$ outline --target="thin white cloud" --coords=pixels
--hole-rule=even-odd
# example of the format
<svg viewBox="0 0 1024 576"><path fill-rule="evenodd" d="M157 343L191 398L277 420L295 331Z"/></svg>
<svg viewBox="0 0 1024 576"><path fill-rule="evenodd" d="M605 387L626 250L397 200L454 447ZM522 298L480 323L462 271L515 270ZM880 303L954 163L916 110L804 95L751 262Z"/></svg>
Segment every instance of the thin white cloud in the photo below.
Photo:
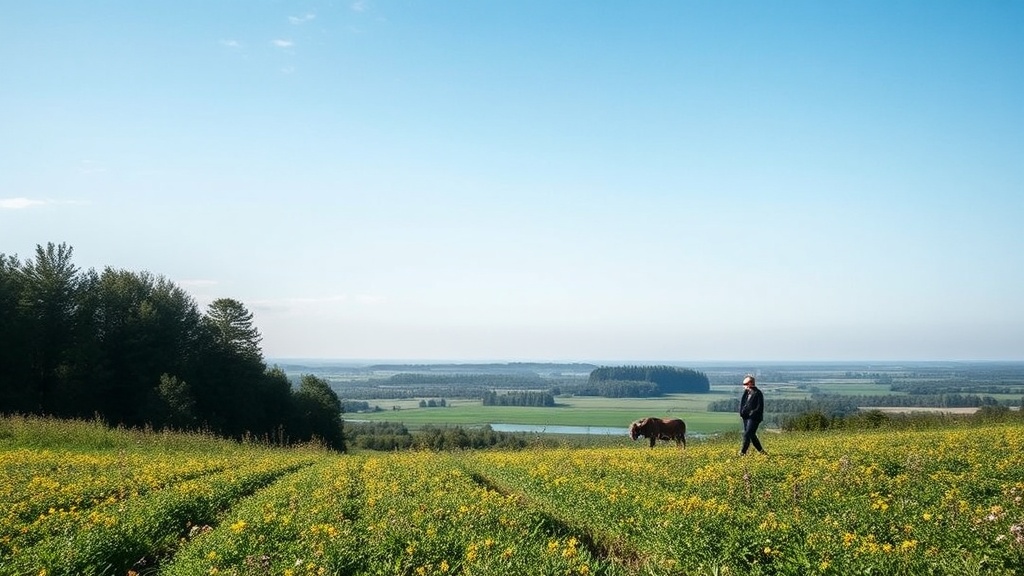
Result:
<svg viewBox="0 0 1024 576"><path fill-rule="evenodd" d="M307 13L300 16L289 16L288 20L291 24L296 25L300 25L313 20L317 17L314 13Z"/></svg>
<svg viewBox="0 0 1024 576"><path fill-rule="evenodd" d="M107 168L100 165L96 162L89 160L81 160L79 167L79 174L94 174L107 172Z"/></svg>
<svg viewBox="0 0 1024 576"><path fill-rule="evenodd" d="M368 8L367 2L364 0L357 0L350 5L352 11L359 12L365 12Z"/></svg>
<svg viewBox="0 0 1024 576"><path fill-rule="evenodd" d="M309 304L319 304L341 302L345 302L349 300L349 296L345 294L337 294L335 295L331 295L319 297L300 297L286 298L280 301L286 304L302 305Z"/></svg>
<svg viewBox="0 0 1024 576"><path fill-rule="evenodd" d="M273 45L280 48L289 48L294 46L294 42L290 40L282 39L276 39L272 41Z"/></svg>
<svg viewBox="0 0 1024 576"><path fill-rule="evenodd" d="M199 279L188 279L177 281L177 285L184 288L197 288L213 286L219 284L219 282L215 280Z"/></svg>
<svg viewBox="0 0 1024 576"><path fill-rule="evenodd" d="M365 305L375 305L382 304L386 302L386 298L384 296L376 295L357 295L355 299L358 303Z"/></svg>
<svg viewBox="0 0 1024 576"><path fill-rule="evenodd" d="M31 199L22 197L12 198L0 199L0 209L10 209L14 210L21 209L25 209L50 203L49 201Z"/></svg>
<svg viewBox="0 0 1024 576"><path fill-rule="evenodd" d="M221 45L230 48L234 49L241 48L242 44L236 40L230 39L220 40Z"/></svg>
<svg viewBox="0 0 1024 576"><path fill-rule="evenodd" d="M387 301L386 297L379 295L369 295L363 294L352 296L345 294L330 295L313 297L291 297L276 299L257 300L252 302L252 306L264 309L285 309L306 308L328 306L334 304L350 304L358 306L369 306L382 304Z"/></svg>

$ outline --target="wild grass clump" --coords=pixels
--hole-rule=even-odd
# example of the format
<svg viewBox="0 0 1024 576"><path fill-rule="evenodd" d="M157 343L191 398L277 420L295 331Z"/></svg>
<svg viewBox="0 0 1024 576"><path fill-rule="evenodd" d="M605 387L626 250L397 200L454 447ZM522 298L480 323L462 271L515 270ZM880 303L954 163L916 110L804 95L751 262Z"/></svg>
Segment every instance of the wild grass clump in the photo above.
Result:
<svg viewBox="0 0 1024 576"><path fill-rule="evenodd" d="M240 441L223 438L207 431L177 431L169 429L157 430L150 427L142 428L111 427L98 417L92 420L71 420L40 416L11 415L0 417L0 448L14 446L42 450L115 451L124 450L190 452L196 451L209 452L238 450L242 446L270 447L276 444L272 440L247 436ZM316 450L326 449L324 445L315 441L297 448Z"/></svg>

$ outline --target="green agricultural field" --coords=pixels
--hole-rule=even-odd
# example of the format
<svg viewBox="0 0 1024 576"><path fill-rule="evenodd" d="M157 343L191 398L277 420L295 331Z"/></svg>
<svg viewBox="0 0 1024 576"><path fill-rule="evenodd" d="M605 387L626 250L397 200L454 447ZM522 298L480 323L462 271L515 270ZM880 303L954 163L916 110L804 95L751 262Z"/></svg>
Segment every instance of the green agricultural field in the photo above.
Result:
<svg viewBox="0 0 1024 576"><path fill-rule="evenodd" d="M582 397L556 398L556 407L518 407L484 406L478 401L451 401L447 407L431 408L418 408L418 400L400 402L380 401L381 407L400 406L400 410L384 410L380 412L348 414L346 418L358 420L403 422L406 426L415 427L427 424L444 425L524 424L524 425L626 427L634 420L649 416L676 417L686 420L689 431L706 434L737 429L738 417L730 413L713 413L705 411L709 401L733 397L722 394L672 395L661 398L615 399L596 397Z"/></svg>
<svg viewBox="0 0 1024 576"><path fill-rule="evenodd" d="M537 574L627 576L729 575L820 576L854 574L899 575L1019 575L1024 564L1024 428L1018 423L958 426L945 429L772 435L765 439L770 455L736 456L735 440L694 441L685 451L668 444L651 449L643 445L440 453L416 451L343 455L315 449L276 449L203 437L103 429L101 424L4 417L0 423L0 576L41 575L283 575L421 576Z"/></svg>

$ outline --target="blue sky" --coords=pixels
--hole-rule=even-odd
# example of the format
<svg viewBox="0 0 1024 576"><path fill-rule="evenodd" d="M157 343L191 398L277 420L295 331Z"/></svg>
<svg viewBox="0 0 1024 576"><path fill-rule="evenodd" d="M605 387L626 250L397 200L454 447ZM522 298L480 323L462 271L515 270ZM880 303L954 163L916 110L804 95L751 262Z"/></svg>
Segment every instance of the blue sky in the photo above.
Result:
<svg viewBox="0 0 1024 576"><path fill-rule="evenodd" d="M267 357L481 361L1024 360L1024 2L624 2L203 1L125 2L4 2L0 16L0 252L28 259L39 244L67 242L82 269L110 267L161 274L191 292L202 307L218 296L238 299L254 312Z"/></svg>

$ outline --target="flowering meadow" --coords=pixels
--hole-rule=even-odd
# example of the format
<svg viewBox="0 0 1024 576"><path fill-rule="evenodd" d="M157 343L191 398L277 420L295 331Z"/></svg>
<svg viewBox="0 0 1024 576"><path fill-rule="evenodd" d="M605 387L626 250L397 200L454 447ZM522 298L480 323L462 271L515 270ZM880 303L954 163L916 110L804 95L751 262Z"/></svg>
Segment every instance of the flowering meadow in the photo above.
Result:
<svg viewBox="0 0 1024 576"><path fill-rule="evenodd" d="M102 429L100 424L0 419L0 575L264 575L510 575L935 574L1024 574L1024 429L1018 424L970 425L941 429L804 434L765 434L769 454L738 457L733 440L692 441L684 451L672 445L587 448L536 448L519 451L415 452L337 454L314 448L280 449L196 437Z"/></svg>

